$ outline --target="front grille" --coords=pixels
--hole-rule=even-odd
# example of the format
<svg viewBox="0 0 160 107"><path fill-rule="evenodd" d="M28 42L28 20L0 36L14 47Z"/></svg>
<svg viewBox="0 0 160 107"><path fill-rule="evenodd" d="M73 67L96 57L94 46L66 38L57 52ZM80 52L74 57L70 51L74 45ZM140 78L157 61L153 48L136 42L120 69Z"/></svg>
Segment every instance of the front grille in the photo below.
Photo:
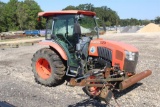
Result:
<svg viewBox="0 0 160 107"><path fill-rule="evenodd" d="M135 73L136 66L138 61L138 53L139 52L135 53L135 61L131 61L125 58L124 66L124 70L128 72Z"/></svg>
<svg viewBox="0 0 160 107"><path fill-rule="evenodd" d="M112 51L104 47L98 47L98 56L102 58L107 60L112 61Z"/></svg>

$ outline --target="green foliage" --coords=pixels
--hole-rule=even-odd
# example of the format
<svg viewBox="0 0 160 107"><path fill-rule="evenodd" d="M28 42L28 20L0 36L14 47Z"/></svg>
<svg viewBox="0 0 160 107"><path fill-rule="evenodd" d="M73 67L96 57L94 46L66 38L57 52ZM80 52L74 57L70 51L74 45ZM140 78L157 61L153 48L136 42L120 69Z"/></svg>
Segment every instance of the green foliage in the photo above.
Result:
<svg viewBox="0 0 160 107"><path fill-rule="evenodd" d="M6 26L7 24L6 28L7 32L9 30L18 30L18 24L16 12L18 3L18 0L11 0L5 5L4 9L5 8L4 12L4 16L6 21Z"/></svg>
<svg viewBox="0 0 160 107"><path fill-rule="evenodd" d="M43 18L42 23L39 23L37 20L37 16L38 12L42 11L39 5L33 0L25 0L21 1L15 0L10 0L8 3L4 3L0 1L0 32L12 30L18 30L37 29L44 29L45 24L45 20ZM134 25L145 25L151 22L153 22L157 24L160 24L160 18L159 16L157 17L153 20L138 20L134 18L128 19L120 19L118 15L115 11L111 9L106 6L98 7L94 7L94 5L92 4L81 4L77 6L74 6L70 5L63 9L64 10L87 10L96 12L97 16L98 18L99 16L98 24L101 26L105 24L107 26L115 26L119 25L123 26ZM90 26L86 23L83 25L88 26Z"/></svg>
<svg viewBox="0 0 160 107"><path fill-rule="evenodd" d="M81 4L78 6L74 6L70 5L63 9L64 10L87 10L94 11L94 6L91 4Z"/></svg>
<svg viewBox="0 0 160 107"><path fill-rule="evenodd" d="M85 10L92 11L96 12L97 16L98 18L99 16L99 19L98 24L101 25L106 24L108 26L113 26L117 24L118 24L119 18L119 17L116 12L106 6L98 7L94 7L94 5L92 4L81 4L78 6L70 6L72 5L65 7L67 8L62 9L65 10L77 10L75 9L80 10Z"/></svg>
<svg viewBox="0 0 160 107"><path fill-rule="evenodd" d="M17 8L16 12L17 18L18 24L19 22L19 29L21 30L26 29L26 25L27 17L28 15L26 11L27 11L27 5L22 2L19 2Z"/></svg>
<svg viewBox="0 0 160 107"><path fill-rule="evenodd" d="M75 8L79 9L77 10L83 10L94 11L94 5L90 4L81 4Z"/></svg>
<svg viewBox="0 0 160 107"><path fill-rule="evenodd" d="M26 28L31 29L35 29L39 28L38 25L37 16L38 12L42 11L39 5L33 0L25 0L24 3L26 6L26 13L28 17L27 18L25 26L26 24Z"/></svg>
<svg viewBox="0 0 160 107"><path fill-rule="evenodd" d="M120 20L118 14L114 11L106 6L101 6L103 7L99 7L95 8L95 11L97 15L100 19L101 21L102 19L102 23L103 21L106 25L107 26L113 26L117 25L119 20Z"/></svg>
<svg viewBox="0 0 160 107"><path fill-rule="evenodd" d="M62 10L76 10L78 9L74 6L70 5L68 6L64 9Z"/></svg>
<svg viewBox="0 0 160 107"><path fill-rule="evenodd" d="M129 26L142 25L146 25L152 22L153 23L155 23L160 24L160 17L156 17L155 20L139 20L134 18L126 19L120 19L116 11L113 10L106 6L97 7L93 7L95 6L91 4L81 4L77 6L68 6L62 10L87 10L96 12L97 17L99 17L98 23L101 27L104 23L107 26L119 26L117 25L125 26Z"/></svg>
<svg viewBox="0 0 160 107"><path fill-rule="evenodd" d="M146 25L152 22L150 21L152 20L142 20L141 25Z"/></svg>
<svg viewBox="0 0 160 107"><path fill-rule="evenodd" d="M140 20L133 18L129 19L121 19L120 21L120 25L123 26L131 26L142 25L146 25L152 22L150 21L152 20Z"/></svg>
<svg viewBox="0 0 160 107"><path fill-rule="evenodd" d="M108 21L104 24L107 26L111 26L111 22L109 21Z"/></svg>
<svg viewBox="0 0 160 107"><path fill-rule="evenodd" d="M6 29L5 24L6 26L5 22L4 11L4 7L6 4L2 2L0 2L0 32L5 31L6 31Z"/></svg>
<svg viewBox="0 0 160 107"><path fill-rule="evenodd" d="M37 18L37 16L38 12L42 11L39 5L33 0L26 0L22 1L14 0L10 0L9 2L5 4L6 3L0 2L0 15L1 13L0 18L0 32L4 31L17 30L35 29L43 29L45 24L44 25L44 21L43 19L42 23L38 23Z"/></svg>
<svg viewBox="0 0 160 107"><path fill-rule="evenodd" d="M79 21L80 25L85 28L94 28L95 27L95 23L93 19L94 18L88 17L84 16L86 17L81 18Z"/></svg>
<svg viewBox="0 0 160 107"><path fill-rule="evenodd" d="M160 24L160 16L157 16L154 21L155 21L156 24Z"/></svg>

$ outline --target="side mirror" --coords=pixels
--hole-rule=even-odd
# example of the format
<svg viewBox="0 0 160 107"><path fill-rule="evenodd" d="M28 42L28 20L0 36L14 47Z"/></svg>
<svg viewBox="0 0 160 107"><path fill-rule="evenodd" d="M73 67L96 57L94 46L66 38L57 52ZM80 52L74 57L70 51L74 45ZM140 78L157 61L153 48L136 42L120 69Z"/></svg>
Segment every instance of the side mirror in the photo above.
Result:
<svg viewBox="0 0 160 107"><path fill-rule="evenodd" d="M81 29L79 24L77 23L75 23L74 26L74 33L79 34L81 34Z"/></svg>

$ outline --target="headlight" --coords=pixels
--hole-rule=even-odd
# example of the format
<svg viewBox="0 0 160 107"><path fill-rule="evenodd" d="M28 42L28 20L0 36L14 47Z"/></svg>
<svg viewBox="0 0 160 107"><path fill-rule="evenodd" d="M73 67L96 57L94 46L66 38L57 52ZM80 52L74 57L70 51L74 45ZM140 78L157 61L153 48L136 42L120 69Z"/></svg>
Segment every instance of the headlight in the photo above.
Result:
<svg viewBox="0 0 160 107"><path fill-rule="evenodd" d="M135 61L135 53L133 52L125 51L126 55L126 59L130 60L131 61Z"/></svg>

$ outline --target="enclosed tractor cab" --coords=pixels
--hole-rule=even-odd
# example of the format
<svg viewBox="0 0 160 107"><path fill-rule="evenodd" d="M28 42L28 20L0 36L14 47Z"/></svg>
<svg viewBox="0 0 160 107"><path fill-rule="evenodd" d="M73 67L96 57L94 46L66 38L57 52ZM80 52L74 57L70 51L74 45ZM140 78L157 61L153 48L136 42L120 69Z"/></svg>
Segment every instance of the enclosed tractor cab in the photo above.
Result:
<svg viewBox="0 0 160 107"><path fill-rule="evenodd" d="M39 44L48 46L48 48L43 48L39 50L33 55L32 62L32 66L34 75L37 82L44 85L49 86L55 86L60 84L66 80L70 86L84 86L85 92L92 97L96 97L109 103L109 101L113 94L112 93L113 90L123 90L125 89L151 74L151 70L147 70L138 74L137 75L135 71L138 59L138 49L130 45L123 43L109 40L105 40L99 37L99 29L96 20L96 13L90 11L74 10L66 10L62 11L46 12L41 12L37 15L40 17L46 18L46 33L45 40L41 41Z"/></svg>

